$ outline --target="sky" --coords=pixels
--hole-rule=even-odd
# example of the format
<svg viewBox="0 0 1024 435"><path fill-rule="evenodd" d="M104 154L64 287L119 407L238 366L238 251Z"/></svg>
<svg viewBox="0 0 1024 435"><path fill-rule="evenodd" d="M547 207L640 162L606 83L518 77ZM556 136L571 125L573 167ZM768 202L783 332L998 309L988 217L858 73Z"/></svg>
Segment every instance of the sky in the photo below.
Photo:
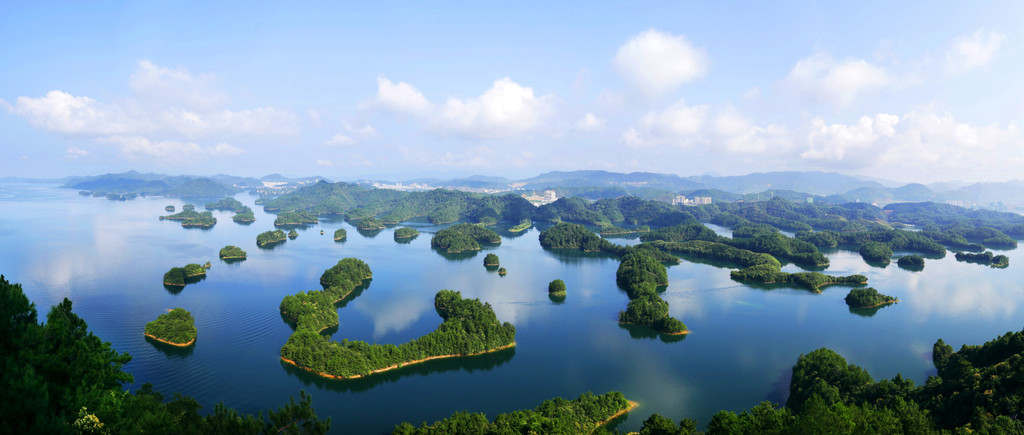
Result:
<svg viewBox="0 0 1024 435"><path fill-rule="evenodd" d="M554 170L645 171L683 175L732 175L783 170L826 171L905 182L998 181L1024 178L1024 1L985 2L923 1L513 2L323 2L5 2L0 5L0 92L0 176L51 177L138 171L174 174L260 176L272 173L340 179L485 175L523 178Z"/></svg>

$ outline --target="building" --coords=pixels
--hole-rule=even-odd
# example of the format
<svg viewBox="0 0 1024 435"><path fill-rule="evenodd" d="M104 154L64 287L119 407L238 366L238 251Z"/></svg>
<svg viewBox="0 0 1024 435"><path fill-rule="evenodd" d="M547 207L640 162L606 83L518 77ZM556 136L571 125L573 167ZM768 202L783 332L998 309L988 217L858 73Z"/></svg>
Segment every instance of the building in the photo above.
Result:
<svg viewBox="0 0 1024 435"><path fill-rule="evenodd" d="M712 198L709 196L700 196L690 199L685 196L680 195L672 199L672 204L680 204L688 206L692 206L703 205L712 203Z"/></svg>

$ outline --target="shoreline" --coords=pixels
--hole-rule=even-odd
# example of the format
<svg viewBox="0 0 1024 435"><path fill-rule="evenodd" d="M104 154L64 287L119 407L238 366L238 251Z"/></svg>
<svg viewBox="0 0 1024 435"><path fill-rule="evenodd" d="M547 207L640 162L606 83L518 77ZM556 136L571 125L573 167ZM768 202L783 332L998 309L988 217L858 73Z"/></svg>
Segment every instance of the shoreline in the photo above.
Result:
<svg viewBox="0 0 1024 435"><path fill-rule="evenodd" d="M672 335L686 335L692 332L689 328L682 331L676 332L666 332L657 330L653 326L649 325L630 322L619 321L618 323L620 324L633 325L645 327L649 328L659 334Z"/></svg>
<svg viewBox="0 0 1024 435"><path fill-rule="evenodd" d="M222 256L219 258L223 260L226 259L245 259L248 257L244 256Z"/></svg>
<svg viewBox="0 0 1024 435"><path fill-rule="evenodd" d="M183 344L169 341L158 338L150 334L144 332L144 336L148 337L154 340L170 345L178 347L187 347L191 345L195 342L197 338L194 338L188 342Z"/></svg>
<svg viewBox="0 0 1024 435"><path fill-rule="evenodd" d="M596 424L595 429L609 423L613 420L634 410L639 407L639 403L635 401L627 399L628 405L627 407L618 411L607 418L601 421Z"/></svg>
<svg viewBox="0 0 1024 435"><path fill-rule="evenodd" d="M463 355L459 354L452 354L427 357L422 359L405 362L371 371L366 374L360 374L349 376L341 376L324 373L299 365L294 361L281 356L280 359L285 362L293 365L296 367L317 375L328 378L341 380L356 379L380 373L402 368L407 366L433 360L460 357L476 356L508 349L516 346L516 342L514 341L507 345L476 353Z"/></svg>
<svg viewBox="0 0 1024 435"><path fill-rule="evenodd" d="M901 302L900 300L896 299L893 300L869 306L852 306L850 307L856 308L860 308L867 309L879 307L899 302Z"/></svg>

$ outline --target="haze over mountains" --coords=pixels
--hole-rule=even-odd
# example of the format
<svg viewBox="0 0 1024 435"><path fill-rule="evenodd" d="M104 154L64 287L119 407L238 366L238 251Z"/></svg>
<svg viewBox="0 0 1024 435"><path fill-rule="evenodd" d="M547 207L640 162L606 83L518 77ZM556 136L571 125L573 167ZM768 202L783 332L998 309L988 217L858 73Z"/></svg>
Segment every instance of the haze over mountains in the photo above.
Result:
<svg viewBox="0 0 1024 435"><path fill-rule="evenodd" d="M777 196L796 201L808 200L839 203L852 201L878 203L931 201L1007 210L1024 207L1024 180L967 184L952 182L935 183L927 185L914 183L902 185L887 180L870 180L833 172L774 172L756 173L740 176L688 176L644 172L620 173L596 170L554 171L519 180L481 175L450 179L424 178L401 180L347 180L356 183L386 188L417 189L440 188L489 192L556 189L559 196L571 195L594 199L631 195L669 201L676 195L709 196L715 201L757 200ZM296 186L329 179L321 176L294 177L272 174L259 178L219 174L211 176L172 175L131 171L121 173L39 180L7 177L3 181L41 181L62 183L64 187L95 193L163 195L168 196L221 196L271 185L289 185Z"/></svg>

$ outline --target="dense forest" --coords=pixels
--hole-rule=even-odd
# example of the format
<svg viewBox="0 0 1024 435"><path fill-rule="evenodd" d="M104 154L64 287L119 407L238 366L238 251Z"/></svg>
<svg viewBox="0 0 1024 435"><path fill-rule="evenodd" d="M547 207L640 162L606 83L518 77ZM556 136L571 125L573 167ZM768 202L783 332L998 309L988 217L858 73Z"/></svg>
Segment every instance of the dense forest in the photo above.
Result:
<svg viewBox="0 0 1024 435"><path fill-rule="evenodd" d="M334 241L342 241L346 239L347 237L347 232L344 228L340 228L336 230L335 231L333 237Z"/></svg>
<svg viewBox="0 0 1024 435"><path fill-rule="evenodd" d="M237 223L241 223L245 224L255 222L255 217L254 213L251 208L247 206L243 206L241 210L236 211L236 214L232 218L233 221Z"/></svg>
<svg viewBox="0 0 1024 435"><path fill-rule="evenodd" d="M895 302L897 302L897 298L879 293L876 289L870 287L865 288L856 288L851 290L844 299L848 306L859 308L871 308Z"/></svg>
<svg viewBox="0 0 1024 435"><path fill-rule="evenodd" d="M925 264L925 260L923 256L911 254L902 256L897 260L897 265L902 268L910 270L915 270L919 271L924 269Z"/></svg>
<svg viewBox="0 0 1024 435"><path fill-rule="evenodd" d="M419 235L419 233L416 229L408 227L403 227L395 229L393 238L398 239L410 239L415 237Z"/></svg>
<svg viewBox="0 0 1024 435"><path fill-rule="evenodd" d="M331 420L320 421L313 410L311 398L303 392L298 403L293 400L281 408L257 415L242 415L220 403L207 415L199 415L201 405L190 397L179 395L167 399L146 382L133 392L125 390L125 385L134 382L133 376L123 369L132 356L113 350L111 345L89 331L86 322L72 311L72 302L67 298L50 309L45 324L40 324L35 304L29 301L19 284L12 284L0 275L0 368L0 416L5 432L61 434L68 433L220 433L254 434L297 433L322 434L328 432Z"/></svg>
<svg viewBox="0 0 1024 435"><path fill-rule="evenodd" d="M453 434L473 435L478 434L585 434L593 432L612 417L630 409L630 404L620 391L600 395L585 393L571 401L559 397L545 401L534 409L517 411L497 415L493 421L489 421L483 413L458 412L447 418L429 425L425 421L418 427L406 422L396 426L392 434L399 435Z"/></svg>
<svg viewBox="0 0 1024 435"><path fill-rule="evenodd" d="M163 284L171 286L183 286L194 281L194 279L206 275L206 268L200 264L190 263L183 267L173 267L163 276Z"/></svg>
<svg viewBox="0 0 1024 435"><path fill-rule="evenodd" d="M462 223L444 229L437 232L431 239L431 246L436 249L440 249L450 253L455 253L472 250L477 250L481 249L481 243L497 244L501 242L501 237L495 232L483 226L474 224Z"/></svg>
<svg viewBox="0 0 1024 435"><path fill-rule="evenodd" d="M549 283L548 288L548 294L556 296L566 296L566 286L563 280L559 279L555 279Z"/></svg>
<svg viewBox="0 0 1024 435"><path fill-rule="evenodd" d="M317 224L319 222L316 216L304 210L298 210L296 211L290 211L279 213L275 219L274 226L293 226Z"/></svg>
<svg viewBox="0 0 1024 435"><path fill-rule="evenodd" d="M995 255L991 250L979 253L959 252L954 253L957 261L989 265L995 268L1006 268L1009 264L1009 258L1005 255Z"/></svg>
<svg viewBox="0 0 1024 435"><path fill-rule="evenodd" d="M183 211L176 214L158 217L161 220L167 220L180 221L182 226L185 227L212 228L216 224L217 220L210 211L201 212L197 212L192 209L187 209L183 205Z"/></svg>
<svg viewBox="0 0 1024 435"><path fill-rule="evenodd" d="M197 336L197 330L194 324L194 320L191 313L179 307L171 310L167 313L159 315L156 320L147 323L145 327L145 334L149 337L175 345L180 346L188 345L193 343Z"/></svg>
<svg viewBox="0 0 1024 435"><path fill-rule="evenodd" d="M495 267L500 266L500 259L496 254L492 253L488 253L484 258L483 263L485 267Z"/></svg>
<svg viewBox="0 0 1024 435"><path fill-rule="evenodd" d="M296 331L305 330L318 332L339 325L337 309L334 304L342 300L367 280L372 278L372 273L367 263L355 258L346 258L341 260L322 274L320 280L323 290L311 290L284 297L279 307L282 315L295 325Z"/></svg>
<svg viewBox="0 0 1024 435"><path fill-rule="evenodd" d="M374 217L366 217L359 220L355 225L357 229L362 230L377 230L384 229L386 226L381 220Z"/></svg>
<svg viewBox="0 0 1024 435"><path fill-rule="evenodd" d="M286 233L282 230L275 230L271 231L267 231L262 233L257 236L257 245L262 246L279 242L286 240Z"/></svg>
<svg viewBox="0 0 1024 435"><path fill-rule="evenodd" d="M219 251L219 257L222 259L244 259L247 257L247 253L239 247L231 245L227 245Z"/></svg>
<svg viewBox="0 0 1024 435"><path fill-rule="evenodd" d="M507 322L503 323L498 320L490 304L481 302L477 299L462 299L460 291L442 290L435 295L434 307L443 320L437 329L423 336L399 345L387 344L373 344L345 339L340 342L334 341L318 333L317 326L327 325L321 318L297 316L296 330L281 349L281 355L284 360L320 375L338 378L356 378L439 357L468 356L500 349L514 345L515 327Z"/></svg>
<svg viewBox="0 0 1024 435"><path fill-rule="evenodd" d="M232 211L237 213L243 210L246 206L236 199L232 197L227 197L218 201L205 204L205 210L219 210Z"/></svg>

